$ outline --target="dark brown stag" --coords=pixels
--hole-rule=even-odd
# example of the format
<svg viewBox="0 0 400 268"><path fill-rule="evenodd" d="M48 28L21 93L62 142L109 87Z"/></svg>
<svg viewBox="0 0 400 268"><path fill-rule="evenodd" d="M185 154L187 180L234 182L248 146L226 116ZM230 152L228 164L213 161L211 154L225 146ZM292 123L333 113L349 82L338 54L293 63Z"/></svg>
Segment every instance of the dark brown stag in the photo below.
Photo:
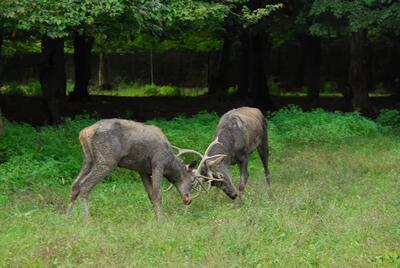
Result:
<svg viewBox="0 0 400 268"><path fill-rule="evenodd" d="M224 114L220 119L213 142L208 147L201 162L198 167L197 173L212 181L211 185L221 188L230 198L235 199L238 195L232 181L229 169L231 165L238 164L240 169L239 196L243 196L246 184L249 176L248 171L248 159L250 154L257 149L262 162L267 183L270 187L270 174L268 164L268 139L266 119L259 109L248 107L243 107L229 111Z"/></svg>
<svg viewBox="0 0 400 268"><path fill-rule="evenodd" d="M84 155L83 165L80 173L72 185L72 193L68 207L67 214L70 214L76 198L81 195L84 219L87 221L89 216L88 195L92 188L117 166L131 169L137 171L140 175L146 191L155 209L156 216L160 218L161 210L161 181L164 176L175 186L182 197L185 205L191 204L191 191L194 175L192 171L192 167L185 166L183 162L176 157L166 137L158 127L146 125L133 121L118 119L106 119L98 122L82 130L79 137Z"/></svg>

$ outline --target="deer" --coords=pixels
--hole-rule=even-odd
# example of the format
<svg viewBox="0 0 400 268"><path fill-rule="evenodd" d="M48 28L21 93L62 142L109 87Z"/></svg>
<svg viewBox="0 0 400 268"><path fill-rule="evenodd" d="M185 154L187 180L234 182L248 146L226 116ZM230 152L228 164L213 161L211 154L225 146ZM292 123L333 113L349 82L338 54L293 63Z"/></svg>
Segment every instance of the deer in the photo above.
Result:
<svg viewBox="0 0 400 268"><path fill-rule="evenodd" d="M248 170L248 160L251 153L257 149L262 162L267 185L271 187L271 179L268 162L269 153L268 148L268 141L267 122L263 114L259 109L250 107L242 107L226 112L221 118L217 126L214 139L209 145L194 174L204 180L211 182L211 186L219 187L230 199L235 199L239 196L242 200L249 175ZM231 177L229 167L238 163L240 171L239 194L238 194Z"/></svg>
<svg viewBox="0 0 400 268"><path fill-rule="evenodd" d="M184 205L188 205L192 202L191 194L192 184L194 180L194 169L196 162L190 165L186 165L175 155L172 147L160 128L153 126L130 120L118 119L103 119L90 126L85 128L80 132L79 137L84 156L83 160L83 164L79 174L73 183L71 189L71 196L68 204L67 215L70 215L76 199L80 194L82 205L84 222L88 222L89 214L88 197L91 189L113 170L117 167L127 168L138 172L142 182L155 211L156 218L160 220L161 214L161 181L164 176L177 189L183 200ZM184 153L191 152L191 149L183 150Z"/></svg>

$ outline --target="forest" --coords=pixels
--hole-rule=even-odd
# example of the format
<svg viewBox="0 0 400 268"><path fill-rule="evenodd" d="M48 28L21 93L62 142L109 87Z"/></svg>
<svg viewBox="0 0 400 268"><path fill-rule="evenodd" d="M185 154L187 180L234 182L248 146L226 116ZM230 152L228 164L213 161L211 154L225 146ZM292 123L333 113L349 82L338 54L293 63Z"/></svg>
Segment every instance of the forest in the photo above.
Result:
<svg viewBox="0 0 400 268"><path fill-rule="evenodd" d="M399 3L395 1L339 1L260 1L231 0L233 1L137 1L132 3L120 0L84 1L13 1L3 0L0 9L0 82L2 95L43 96L35 107L44 101L47 107L45 122L59 122L62 116L73 115L86 109L69 109L71 102L84 102L91 95L134 96L212 96L204 102L214 101L229 96L247 100L254 106L269 110L273 110L294 102L288 100L282 105L273 102L274 96L303 96L300 101L309 108L316 107L330 108L319 100L325 97L336 97L340 99L340 105L333 108L347 111L358 110L365 114L374 115L384 106L393 106L397 103L400 90ZM4 113L18 114L9 102L24 102L19 98L1 98ZM192 55L198 55L198 60L179 63ZM383 104L376 104L374 97L383 100ZM135 69L129 74L123 73L127 69ZM131 63L122 64L124 57ZM182 54L173 56L174 51ZM185 114L185 107L180 112Z"/></svg>

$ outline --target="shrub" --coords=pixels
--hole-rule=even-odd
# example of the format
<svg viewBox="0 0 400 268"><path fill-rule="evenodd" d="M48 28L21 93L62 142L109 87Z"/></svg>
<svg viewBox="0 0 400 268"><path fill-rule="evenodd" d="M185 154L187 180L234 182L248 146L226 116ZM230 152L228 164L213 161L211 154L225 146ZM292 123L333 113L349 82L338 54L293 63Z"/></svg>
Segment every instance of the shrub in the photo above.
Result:
<svg viewBox="0 0 400 268"><path fill-rule="evenodd" d="M377 124L355 112L351 113L331 112L326 112L321 109L317 109L310 112L304 112L299 108L295 106L290 106L280 110L272 115L271 121L276 127L281 137L290 142L306 143L311 142L340 143L347 138L366 136L380 133L379 132L379 128Z"/></svg>
<svg viewBox="0 0 400 268"><path fill-rule="evenodd" d="M238 86L230 86L227 91L228 94L230 95L234 95L238 93Z"/></svg>
<svg viewBox="0 0 400 268"><path fill-rule="evenodd" d="M271 95L280 95L283 91L279 82L275 77L270 77L267 82L268 83L268 87L270 91Z"/></svg>
<svg viewBox="0 0 400 268"><path fill-rule="evenodd" d="M180 96L180 90L177 88L170 86L166 85L168 86L161 86L158 90L158 95L163 96Z"/></svg>
<svg viewBox="0 0 400 268"><path fill-rule="evenodd" d="M0 93L3 94L7 95L28 96L40 96L42 93L40 84L38 80L30 80L25 84L19 84L16 82L11 82L1 87L0 88Z"/></svg>
<svg viewBox="0 0 400 268"><path fill-rule="evenodd" d="M333 83L329 81L328 81L324 83L323 84L321 88L321 93L333 93L338 92L338 90L337 86Z"/></svg>
<svg viewBox="0 0 400 268"><path fill-rule="evenodd" d="M158 94L158 89L156 85L152 84L145 84L143 88L143 92L145 96L154 96Z"/></svg>
<svg viewBox="0 0 400 268"><path fill-rule="evenodd" d="M400 131L400 110L394 110L384 109L384 111L383 109L377 118L376 117L376 122L384 128L393 130Z"/></svg>

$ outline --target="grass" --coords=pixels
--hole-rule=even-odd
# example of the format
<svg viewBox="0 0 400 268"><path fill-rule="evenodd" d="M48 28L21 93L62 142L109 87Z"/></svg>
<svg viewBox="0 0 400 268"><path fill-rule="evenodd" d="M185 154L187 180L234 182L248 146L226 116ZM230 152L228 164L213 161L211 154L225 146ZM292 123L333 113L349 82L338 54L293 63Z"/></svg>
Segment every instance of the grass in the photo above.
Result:
<svg viewBox="0 0 400 268"><path fill-rule="evenodd" d="M46 267L51 266L72 267L151 267L155 266L174 267L361 267L400 267L400 178L400 138L387 120L397 118L395 112L385 111L377 122L385 122L381 125L355 114L329 113L319 110L307 114L292 106L271 115L269 122L271 155L272 189L266 190L260 161L256 154L252 155L249 167L250 175L246 198L243 203L233 202L217 189L201 196L188 208L183 207L176 191L163 194L163 222L156 222L143 187L134 172L121 169L116 170L102 183L95 187L90 197L91 221L88 225L82 223L79 203L71 219L65 218L65 206L70 193L70 184L79 171L82 154L76 137L79 130L95 121L87 116L68 121L57 127L33 128L27 125L6 123L5 137L0 140L0 147L4 152L0 173L0 267ZM204 151L211 138L219 117L212 114L200 114L192 118L180 117L170 121L156 120L147 122L160 126L174 144ZM234 172L236 179L238 174L236 167Z"/></svg>
<svg viewBox="0 0 400 268"><path fill-rule="evenodd" d="M95 87L91 87L90 91L92 95L120 96L127 97L136 97L159 96L198 96L206 94L207 89L203 88L187 88L170 86L168 85L160 86L152 84L147 84L133 83L121 82L116 85L114 89L109 91L99 90Z"/></svg>
<svg viewBox="0 0 400 268"><path fill-rule="evenodd" d="M203 95L207 93L207 88L194 88L176 87L168 85L163 85L163 86L151 84L143 84L135 82L129 83L124 81L116 82L112 90L99 90L98 86L90 85L89 88L89 94L94 95L114 96L129 97L167 96L184 96L191 97ZM41 96L42 93L40 84L38 80L30 80L26 83L19 84L15 82L11 82L0 86L0 94L6 95L29 96ZM71 80L67 80L66 91L67 95L73 92L74 88L74 82Z"/></svg>
<svg viewBox="0 0 400 268"><path fill-rule="evenodd" d="M129 97L169 96L179 96L194 97L207 94L208 88L193 88L177 87L169 85L164 85L144 84L135 82L118 81L114 83L112 90L100 90L97 86L91 85L89 87L89 94L94 95ZM19 84L15 82L11 82L0 86L0 94L6 95L29 96L39 96L42 94L40 84L38 80L30 80L24 84ZM279 83L270 81L269 84L270 91L272 96L291 97L307 97L307 88L304 87L298 91L288 91L282 88ZM332 83L327 83L321 88L320 97L343 97L343 94L338 91L339 90L330 84ZM369 97L384 97L391 96L390 92L378 85L377 88L374 92L369 92ZM74 88L74 81L68 79L66 87L67 94L70 94ZM236 94L238 90L237 86L228 87L227 94L232 95Z"/></svg>

